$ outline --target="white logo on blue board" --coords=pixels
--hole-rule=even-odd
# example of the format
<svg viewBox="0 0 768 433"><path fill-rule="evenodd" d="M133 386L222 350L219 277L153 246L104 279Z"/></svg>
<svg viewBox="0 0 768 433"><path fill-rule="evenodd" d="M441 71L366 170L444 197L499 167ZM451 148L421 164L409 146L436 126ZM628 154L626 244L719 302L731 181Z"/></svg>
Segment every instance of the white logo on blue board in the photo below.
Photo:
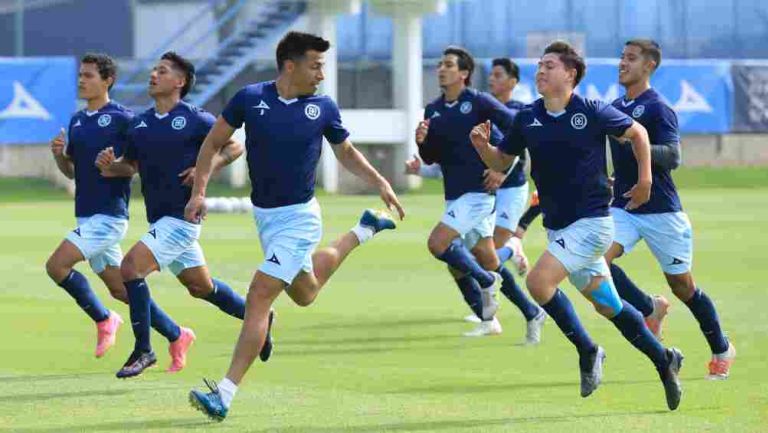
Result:
<svg viewBox="0 0 768 433"><path fill-rule="evenodd" d="M571 121L571 126L575 129L579 130L584 129L587 125L588 121L586 115L582 113L577 113L572 116Z"/></svg>
<svg viewBox="0 0 768 433"><path fill-rule="evenodd" d="M101 127L106 127L110 125L112 120L111 115L107 114L102 114L98 119L98 125Z"/></svg>
<svg viewBox="0 0 768 433"><path fill-rule="evenodd" d="M9 105L0 112L0 119L14 119L27 118L49 120L52 118L51 114L44 108L42 104L29 93L19 81L13 81L13 98Z"/></svg>
<svg viewBox="0 0 768 433"><path fill-rule="evenodd" d="M472 103L469 101L464 101L460 106L460 112L464 114L467 114L471 112L472 110Z"/></svg>
<svg viewBox="0 0 768 433"><path fill-rule="evenodd" d="M635 118L637 118L641 117L644 113L645 108L644 105L638 105L638 106L634 108L632 112L632 116Z"/></svg>
<svg viewBox="0 0 768 433"><path fill-rule="evenodd" d="M320 107L314 104L307 104L305 107L305 114L307 118L311 120L315 120L318 119L321 113Z"/></svg>
<svg viewBox="0 0 768 433"><path fill-rule="evenodd" d="M182 116L177 116L172 120L171 124L172 128L176 130L180 130L184 128L186 126L187 122L186 118Z"/></svg>

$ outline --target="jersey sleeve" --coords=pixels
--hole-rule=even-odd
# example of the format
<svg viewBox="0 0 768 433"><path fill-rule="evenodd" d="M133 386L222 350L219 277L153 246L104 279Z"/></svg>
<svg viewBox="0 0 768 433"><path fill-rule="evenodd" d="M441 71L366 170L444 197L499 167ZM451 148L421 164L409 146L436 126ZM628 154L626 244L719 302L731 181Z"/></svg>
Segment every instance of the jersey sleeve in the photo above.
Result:
<svg viewBox="0 0 768 433"><path fill-rule="evenodd" d="M243 88L235 94L235 95L228 103L221 114L225 121L233 128L238 129L243 125L245 118L246 100L246 88Z"/></svg>
<svg viewBox="0 0 768 433"><path fill-rule="evenodd" d="M206 137L216 122L216 118L210 113L206 111L201 110L198 114L198 120L199 124L196 133L198 133L196 137L199 143L199 146L201 146Z"/></svg>
<svg viewBox="0 0 768 433"><path fill-rule="evenodd" d="M140 122L139 116L135 116L128 124L128 128L125 135L125 139L123 157L126 160L134 161L138 160L138 154L135 143L136 137L136 132L138 130L134 127Z"/></svg>
<svg viewBox="0 0 768 433"><path fill-rule="evenodd" d="M677 116L673 109L665 104L661 104L659 110L657 120L655 125L656 129L655 134L656 136L652 138L652 144L672 144L679 143L680 141Z"/></svg>
<svg viewBox="0 0 768 433"><path fill-rule="evenodd" d="M498 146L499 150L510 155L521 155L527 146L523 132L521 122L521 116L517 115L514 119L510 128L505 131L503 139Z"/></svg>
<svg viewBox="0 0 768 433"><path fill-rule="evenodd" d="M419 154L423 161L427 164L439 163L439 149L433 134L429 134L429 128L427 135L424 141L421 145L418 145ZM431 118L435 111L431 104L425 107L423 120L427 120Z"/></svg>
<svg viewBox="0 0 768 433"><path fill-rule="evenodd" d="M601 101L595 101L595 112L598 123L602 131L607 135L619 137L623 135L626 131L633 123L633 119L613 106Z"/></svg>
<svg viewBox="0 0 768 433"><path fill-rule="evenodd" d="M74 115L70 120L67 130L65 147L64 151L66 156L73 158L75 150L71 138L71 134L72 126L74 119Z"/></svg>
<svg viewBox="0 0 768 433"><path fill-rule="evenodd" d="M350 135L349 131L345 128L342 122L339 109L336 103L332 99L328 98L328 104L327 104L329 111L327 114L327 121L323 133L324 136L328 141L332 145L340 144L346 140Z"/></svg>
<svg viewBox="0 0 768 433"><path fill-rule="evenodd" d="M502 104L495 98L487 93L481 92L478 97L482 111L482 117L489 120L502 131L505 131L511 127L516 113L518 112L509 108Z"/></svg>
<svg viewBox="0 0 768 433"><path fill-rule="evenodd" d="M121 157L125 152L127 146L128 136L134 118L134 114L130 111L125 111L121 117L116 134L116 142L113 147L115 154L117 158Z"/></svg>

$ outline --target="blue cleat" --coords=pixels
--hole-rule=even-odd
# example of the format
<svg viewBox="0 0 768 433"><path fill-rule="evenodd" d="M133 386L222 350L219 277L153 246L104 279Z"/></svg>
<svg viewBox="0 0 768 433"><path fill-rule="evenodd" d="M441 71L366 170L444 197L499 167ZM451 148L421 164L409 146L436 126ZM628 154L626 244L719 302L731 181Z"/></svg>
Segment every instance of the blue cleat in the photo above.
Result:
<svg viewBox="0 0 768 433"><path fill-rule="evenodd" d="M275 317L275 311L271 308L269 315L268 322L268 326L266 338L265 342L259 354L259 357L262 362L267 362L270 358L273 351L274 345L273 340L271 335L271 331Z"/></svg>
<svg viewBox="0 0 768 433"><path fill-rule="evenodd" d="M373 232L375 234L383 230L391 229L395 229L396 225L395 221L390 214L384 211L377 211L370 209L366 209L363 213L360 219L359 224L364 227L370 228Z"/></svg>
<svg viewBox="0 0 768 433"><path fill-rule="evenodd" d="M196 390L191 390L189 394L189 399L191 406L204 413L211 419L218 422L223 421L226 417L229 409L223 404L220 392L217 385L214 381L209 381L206 379L202 379L211 392L207 393Z"/></svg>

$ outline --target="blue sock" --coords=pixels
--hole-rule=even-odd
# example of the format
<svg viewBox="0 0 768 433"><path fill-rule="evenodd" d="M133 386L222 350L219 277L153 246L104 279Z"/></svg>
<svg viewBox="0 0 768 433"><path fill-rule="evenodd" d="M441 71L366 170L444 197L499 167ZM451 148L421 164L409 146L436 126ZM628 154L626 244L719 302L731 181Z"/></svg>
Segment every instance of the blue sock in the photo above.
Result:
<svg viewBox="0 0 768 433"><path fill-rule="evenodd" d="M478 318L483 319L482 310L483 309L482 302L482 296L479 284L474 278L469 275L465 275L455 280L462 294L465 301Z"/></svg>
<svg viewBox="0 0 768 433"><path fill-rule="evenodd" d="M87 279L80 273L73 269L65 279L57 285L61 287L74 298L83 311L95 322L100 322L107 319L110 313L108 309L103 305L91 288Z"/></svg>
<svg viewBox="0 0 768 433"><path fill-rule="evenodd" d="M597 350L597 347L583 327L575 312L571 303L565 294L558 288L555 294L551 300L542 306L547 313L552 318L563 333L576 347L582 359L587 355Z"/></svg>
<svg viewBox="0 0 768 433"><path fill-rule="evenodd" d="M135 345L134 350L141 352L151 352L150 335L150 325L151 321L150 310L150 295L149 288L144 279L135 279L124 283L127 290L131 322L135 338Z"/></svg>
<svg viewBox="0 0 768 433"><path fill-rule="evenodd" d="M631 304L626 301L622 301L622 309L617 315L610 319L628 341L635 347L645 354L658 368L662 368L666 366L668 362L665 349L646 326L641 315Z"/></svg>
<svg viewBox="0 0 768 433"><path fill-rule="evenodd" d="M150 299L150 316L151 326L159 333L169 340L169 342L174 342L180 337L180 327L156 304L154 300Z"/></svg>
<svg viewBox="0 0 768 433"><path fill-rule="evenodd" d="M492 274L481 267L478 263L475 258L465 246L460 242L453 241L450 245L441 255L436 258L446 263L453 268L465 274L468 274L478 281L481 287L488 287L493 284L495 280Z"/></svg>
<svg viewBox="0 0 768 433"><path fill-rule="evenodd" d="M729 345L721 329L717 313L713 303L709 297L700 289L696 288L693 296L685 303L691 311L698 322L703 333L710 347L713 354L720 354L727 351Z"/></svg>
<svg viewBox="0 0 768 433"><path fill-rule="evenodd" d="M514 253L511 248L507 247L502 247L498 249L497 248L496 253L499 259L502 264L504 263L513 257Z"/></svg>
<svg viewBox="0 0 768 433"><path fill-rule="evenodd" d="M619 296L637 309L646 317L652 314L653 310L653 302L651 297L645 293L634 284L620 267L612 263L610 266L610 272Z"/></svg>
<svg viewBox="0 0 768 433"><path fill-rule="evenodd" d="M529 321L536 317L540 312L540 308L528 298L520 287L516 282L512 273L503 265L496 271L502 276L503 282L501 287L501 291L511 302L517 306L528 322Z"/></svg>
<svg viewBox="0 0 768 433"><path fill-rule="evenodd" d="M209 302L215 305L222 311L232 316L240 319L244 319L245 309L245 299L224 282L216 279L212 279L214 290L205 299Z"/></svg>

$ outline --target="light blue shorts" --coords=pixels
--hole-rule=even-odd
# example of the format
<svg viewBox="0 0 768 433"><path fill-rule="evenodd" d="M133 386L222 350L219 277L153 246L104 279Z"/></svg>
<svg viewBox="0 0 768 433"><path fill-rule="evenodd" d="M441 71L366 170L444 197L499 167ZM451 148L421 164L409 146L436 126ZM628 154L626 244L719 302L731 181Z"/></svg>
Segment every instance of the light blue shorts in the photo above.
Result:
<svg viewBox="0 0 768 433"><path fill-rule="evenodd" d="M101 214L96 214L89 217L77 218L78 227L69 233L65 238L76 246L88 261L93 271L98 274L104 271L107 266L119 267L123 256L119 243L124 237L128 228L128 219Z"/></svg>
<svg viewBox="0 0 768 433"><path fill-rule="evenodd" d="M654 214L633 214L622 209L611 207L611 213L615 226L615 234L614 241L622 246L625 253L629 253L640 240L644 240L662 268L663 272L673 275L683 274L691 271L693 254L692 227L688 216L683 212L674 212Z"/></svg>
<svg viewBox="0 0 768 433"><path fill-rule="evenodd" d="M603 256L612 243L613 235L613 221L611 217L595 217L579 219L563 229L555 230L547 230L549 243L547 250L561 262L569 273L569 281L581 291L593 276L610 276L609 269Z"/></svg>
<svg viewBox="0 0 768 433"><path fill-rule="evenodd" d="M147 246L154 256L161 270L168 269L176 276L185 269L207 265L203 253L198 241L201 231L201 226L174 217L164 216L149 226L149 231L139 240Z"/></svg>
<svg viewBox="0 0 768 433"><path fill-rule="evenodd" d="M467 248L472 249L480 239L493 236L495 199L493 195L485 193L466 193L455 200L450 200L446 201L446 210L442 217L441 222L458 232Z"/></svg>
<svg viewBox="0 0 768 433"><path fill-rule="evenodd" d="M312 261L312 254L322 238L322 218L319 204L314 197L310 202L274 208L265 208L253 207L253 215L256 223L265 260L259 268L261 272L281 280L290 285L301 270L310 274L313 270Z"/></svg>
<svg viewBox="0 0 768 433"><path fill-rule="evenodd" d="M521 186L499 189L496 192L496 214L495 225L506 229L513 232L517 229L518 222L525 210L528 199L529 188L527 183Z"/></svg>

